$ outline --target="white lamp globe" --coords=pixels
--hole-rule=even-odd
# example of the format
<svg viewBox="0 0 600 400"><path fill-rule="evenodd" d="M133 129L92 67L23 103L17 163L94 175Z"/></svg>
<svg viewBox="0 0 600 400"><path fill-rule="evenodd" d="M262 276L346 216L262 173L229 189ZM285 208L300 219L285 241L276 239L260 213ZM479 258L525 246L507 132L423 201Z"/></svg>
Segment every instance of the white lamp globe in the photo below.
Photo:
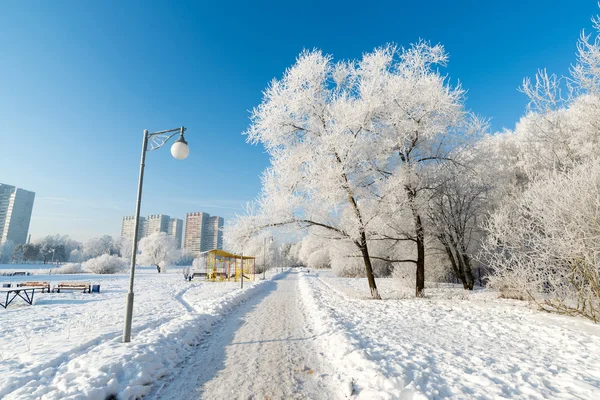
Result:
<svg viewBox="0 0 600 400"><path fill-rule="evenodd" d="M180 138L172 145L171 149L171 153L173 157L179 160L182 160L186 158L189 154L189 148L186 141L180 135Z"/></svg>

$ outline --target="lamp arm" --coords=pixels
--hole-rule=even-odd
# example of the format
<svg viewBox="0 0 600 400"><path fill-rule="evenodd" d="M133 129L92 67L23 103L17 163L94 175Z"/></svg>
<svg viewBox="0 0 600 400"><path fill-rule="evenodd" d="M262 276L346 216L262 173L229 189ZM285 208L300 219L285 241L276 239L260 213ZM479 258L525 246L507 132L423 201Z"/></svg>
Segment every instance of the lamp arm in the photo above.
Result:
<svg viewBox="0 0 600 400"><path fill-rule="evenodd" d="M185 127L182 127L174 129L156 132L147 135L150 142L150 145L147 151L151 151L156 150L160 148L168 142L171 138L177 134L181 135L182 137L186 129Z"/></svg>

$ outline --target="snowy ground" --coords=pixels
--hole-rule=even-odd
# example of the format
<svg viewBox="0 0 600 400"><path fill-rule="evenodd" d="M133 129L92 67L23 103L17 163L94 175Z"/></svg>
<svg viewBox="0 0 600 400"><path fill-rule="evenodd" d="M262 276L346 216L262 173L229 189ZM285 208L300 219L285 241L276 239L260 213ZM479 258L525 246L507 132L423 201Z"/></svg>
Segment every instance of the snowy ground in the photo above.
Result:
<svg viewBox="0 0 600 400"><path fill-rule="evenodd" d="M156 269L140 269L136 276L132 344L120 344L123 324L125 295L128 281L128 274L106 275L78 274L74 275L39 275L24 277L0 277L2 283L33 280L40 281L64 281L83 280L101 284L101 294L65 293L38 294L32 307L17 299L5 310L0 308L0 398L15 399L43 398L48 399L79 398L104 400L108 395L119 393L122 398L133 397L148 393L153 382L160 377L168 374L171 368L181 362L213 324L232 308L261 289L262 284L246 282L244 290L239 290L239 283L214 283L199 281L185 282L180 270L172 269L165 274L157 274Z"/></svg>
<svg viewBox="0 0 600 400"><path fill-rule="evenodd" d="M246 399L250 398L371 399L491 399L600 398L600 326L583 319L540 313L523 302L497 299L496 293L482 289L471 293L452 287L427 288L427 299L414 299L391 279L377 280L384 301L369 300L366 279L340 279L325 271L315 274L293 271L239 289L239 283L184 282L179 270L160 275L150 268L137 273L133 343L120 344L127 275L35 276L35 280L63 280L84 279L101 284L101 294L58 293L40 295L33 307L19 302L0 312L0 399L105 399L112 394L124 400L146 396L153 399ZM0 282L31 279L0 277Z"/></svg>
<svg viewBox="0 0 600 400"><path fill-rule="evenodd" d="M344 398L339 377L333 375L333 369L319 351L321 337L315 334L306 316L307 311L300 297L298 273L293 272L280 279L269 283L268 289L242 306L214 327L214 331L184 364L183 368L173 374L173 379L167 381L152 397L163 400L198 399L329 399Z"/></svg>
<svg viewBox="0 0 600 400"><path fill-rule="evenodd" d="M385 301L368 300L367 279L349 279L337 278L326 272L317 276L308 274L301 281L302 297L314 302L313 316L327 340L323 350L328 357L336 360L336 372L354 380L354 388L360 398L450 398L473 399L508 398L531 399L565 398L600 399L600 327L584 319L545 314L532 309L524 302L499 300L494 292L481 291L468 296L460 289L428 289L429 299L392 299L400 293L392 279L378 279L378 285Z"/></svg>

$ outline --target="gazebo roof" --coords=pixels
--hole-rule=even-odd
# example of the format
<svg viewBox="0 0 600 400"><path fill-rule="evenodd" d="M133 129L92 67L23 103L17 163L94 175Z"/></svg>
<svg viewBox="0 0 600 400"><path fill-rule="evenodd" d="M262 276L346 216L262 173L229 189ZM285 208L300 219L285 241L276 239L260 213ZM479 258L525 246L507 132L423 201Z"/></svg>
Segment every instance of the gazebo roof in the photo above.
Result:
<svg viewBox="0 0 600 400"><path fill-rule="evenodd" d="M238 254L236 254L230 253L220 249L212 249L214 250L205 251L200 253L200 255L207 255L209 254L218 256L222 257L233 258L237 258L250 259L254 259L257 257L251 256L242 256Z"/></svg>

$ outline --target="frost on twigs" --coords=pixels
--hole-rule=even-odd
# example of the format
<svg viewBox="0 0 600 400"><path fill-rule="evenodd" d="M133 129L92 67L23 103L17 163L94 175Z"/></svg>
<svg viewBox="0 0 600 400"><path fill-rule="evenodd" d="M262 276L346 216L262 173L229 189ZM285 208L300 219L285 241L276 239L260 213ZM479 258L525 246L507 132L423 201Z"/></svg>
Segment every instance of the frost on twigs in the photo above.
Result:
<svg viewBox="0 0 600 400"><path fill-rule="evenodd" d="M549 172L539 176L519 198L500 207L488 221L489 236L484 243L484 251L492 271L490 286L497 288L504 296L535 301L544 310L584 316L596 322L600 321L600 159L580 165L569 172Z"/></svg>
<svg viewBox="0 0 600 400"><path fill-rule="evenodd" d="M167 268L181 257L181 251L178 250L175 238L164 232L159 232L143 238L139 243L139 247L141 254L139 260L140 264L153 265L159 266L161 272L165 272Z"/></svg>
<svg viewBox="0 0 600 400"><path fill-rule="evenodd" d="M398 254L402 243L413 241L420 268L416 276L423 277L426 208L424 202L430 187L427 176L435 174L436 166L448 162L458 155L470 136L464 105L464 90L458 85L452 86L437 68L445 65L448 58L443 46L421 41L405 49L390 45L378 48L359 59L334 62L333 57L316 50L302 52L293 66L286 70L282 78L273 80L264 93L263 102L252 111L252 123L246 133L248 142L262 144L270 156L270 167L263 173L261 193L250 213L237 219L228 228L241 242L265 229L278 229L291 226L317 236L336 250L317 254L309 261L314 265L339 265L352 256L362 260L363 275L367 277L372 297L379 297L374 277L379 271L389 275L392 262L417 262ZM337 269L346 275L355 274L353 262L348 262L349 268ZM415 286L422 290L425 283L418 277Z"/></svg>

